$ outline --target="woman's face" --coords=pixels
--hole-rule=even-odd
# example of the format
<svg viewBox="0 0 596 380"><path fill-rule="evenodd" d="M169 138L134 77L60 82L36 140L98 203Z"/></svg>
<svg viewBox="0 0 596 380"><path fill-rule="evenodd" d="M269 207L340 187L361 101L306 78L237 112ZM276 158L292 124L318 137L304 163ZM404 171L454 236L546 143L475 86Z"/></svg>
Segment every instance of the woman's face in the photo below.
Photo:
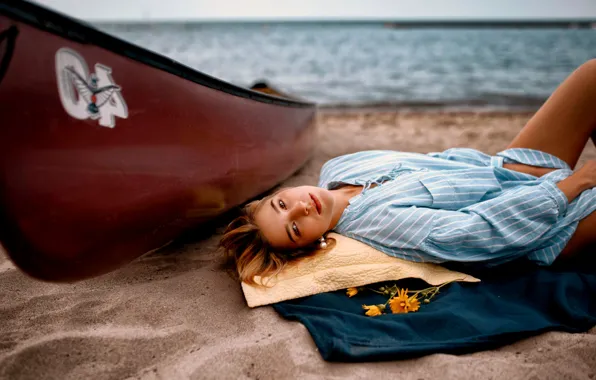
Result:
<svg viewBox="0 0 596 380"><path fill-rule="evenodd" d="M256 223L265 237L274 248L289 249L307 246L319 238L330 229L335 201L329 190L312 186L301 186L282 190L269 198L265 198L259 206L254 217Z"/></svg>

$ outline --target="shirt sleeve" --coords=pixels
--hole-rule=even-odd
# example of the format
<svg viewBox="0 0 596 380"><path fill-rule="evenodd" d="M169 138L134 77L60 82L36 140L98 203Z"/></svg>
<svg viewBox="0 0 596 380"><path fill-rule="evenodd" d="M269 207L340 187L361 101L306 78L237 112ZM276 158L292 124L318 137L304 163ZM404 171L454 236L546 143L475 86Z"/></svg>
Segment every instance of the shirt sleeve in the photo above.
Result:
<svg viewBox="0 0 596 380"><path fill-rule="evenodd" d="M492 156L476 150L468 148L453 148L440 152L434 152L426 154L432 157L445 159L446 160L464 163L479 166L488 167L490 166L495 167L502 167L504 160L504 158L500 156Z"/></svg>
<svg viewBox="0 0 596 380"><path fill-rule="evenodd" d="M518 187L490 200L455 211L438 211L429 234L425 240L425 251L442 261L464 261L468 262L501 260L526 254L524 248L529 247L549 230L566 212L568 205L567 198L553 181L543 181L536 185Z"/></svg>
<svg viewBox="0 0 596 380"><path fill-rule="evenodd" d="M527 148L510 148L498 153L497 152L497 157L502 158L504 163L512 163L523 164L547 168L563 169L570 170L569 166L566 162L555 156L541 151Z"/></svg>

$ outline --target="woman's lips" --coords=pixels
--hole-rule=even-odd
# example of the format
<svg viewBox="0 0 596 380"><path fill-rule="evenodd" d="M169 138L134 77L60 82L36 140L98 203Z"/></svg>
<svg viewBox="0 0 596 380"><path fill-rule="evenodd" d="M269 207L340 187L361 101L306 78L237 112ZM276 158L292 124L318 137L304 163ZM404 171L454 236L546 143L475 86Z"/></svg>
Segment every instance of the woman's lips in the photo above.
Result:
<svg viewBox="0 0 596 380"><path fill-rule="evenodd" d="M314 203L318 214L321 214L322 207L320 202L317 198L317 197L312 194L309 194Z"/></svg>

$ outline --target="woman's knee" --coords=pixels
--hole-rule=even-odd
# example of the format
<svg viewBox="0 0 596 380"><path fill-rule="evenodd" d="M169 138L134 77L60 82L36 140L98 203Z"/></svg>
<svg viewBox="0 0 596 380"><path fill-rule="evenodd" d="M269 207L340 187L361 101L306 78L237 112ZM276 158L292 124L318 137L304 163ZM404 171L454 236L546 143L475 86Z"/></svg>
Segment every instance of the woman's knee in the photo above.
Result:
<svg viewBox="0 0 596 380"><path fill-rule="evenodd" d="M576 70L577 73L583 75L581 76L585 76L586 80L592 81L596 82L596 57L585 62L579 66Z"/></svg>
<svg viewBox="0 0 596 380"><path fill-rule="evenodd" d="M588 68L592 70L596 70L596 58L593 58L586 61L586 62L581 65L582 66L587 66Z"/></svg>

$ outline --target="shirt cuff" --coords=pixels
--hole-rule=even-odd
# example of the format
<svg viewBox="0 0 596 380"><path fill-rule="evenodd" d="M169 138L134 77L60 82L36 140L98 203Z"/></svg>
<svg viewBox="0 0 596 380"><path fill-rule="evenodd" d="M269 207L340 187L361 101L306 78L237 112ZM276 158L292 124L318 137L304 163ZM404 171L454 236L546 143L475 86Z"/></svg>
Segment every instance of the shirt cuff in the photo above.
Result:
<svg viewBox="0 0 596 380"><path fill-rule="evenodd" d="M567 211L568 203L567 197L565 195L558 187L554 182L548 181L543 181L538 185L547 191L550 196L555 200L560 215L564 215Z"/></svg>
<svg viewBox="0 0 596 380"><path fill-rule="evenodd" d="M497 156L491 156L490 161L490 165L493 167L503 167L504 159L503 157Z"/></svg>

